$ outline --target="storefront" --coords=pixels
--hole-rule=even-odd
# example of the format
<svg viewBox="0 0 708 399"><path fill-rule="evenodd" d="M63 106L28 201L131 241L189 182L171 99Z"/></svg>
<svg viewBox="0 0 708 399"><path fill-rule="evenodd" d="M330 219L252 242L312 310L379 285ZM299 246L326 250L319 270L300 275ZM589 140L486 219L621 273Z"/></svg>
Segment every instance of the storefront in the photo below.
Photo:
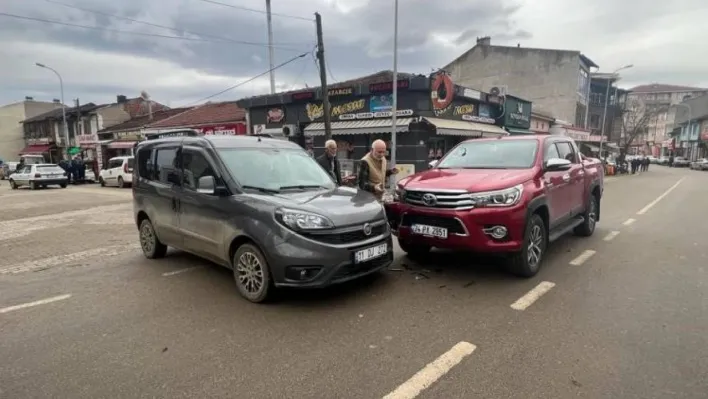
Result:
<svg viewBox="0 0 708 399"><path fill-rule="evenodd" d="M55 163L61 159L59 150L53 141L47 138L38 138L34 139L26 139L25 141L27 145L18 155L27 155L34 154L43 155L48 162Z"/></svg>
<svg viewBox="0 0 708 399"><path fill-rule="evenodd" d="M456 144L465 139L506 135L506 131L496 124L501 114L501 105L486 102L486 94L454 85L447 75L437 74L430 77L409 75L397 81L398 95L396 133L397 167L402 170L400 177L426 169L430 159L438 159ZM329 89L332 136L338 143L340 161L347 172L355 173L356 162L368 152L373 141L380 138L390 144L393 129L392 120L392 81L368 83L365 77L348 86L338 85ZM284 132L289 139L296 142L316 155L323 154L325 130L323 120L324 112L319 89L245 99L239 105L248 110L253 133L272 133Z"/></svg>
<svg viewBox="0 0 708 399"><path fill-rule="evenodd" d="M513 96L506 96L503 108L503 124L505 128L510 134L514 135L533 134L531 130L531 110L532 106L531 102L526 101Z"/></svg>

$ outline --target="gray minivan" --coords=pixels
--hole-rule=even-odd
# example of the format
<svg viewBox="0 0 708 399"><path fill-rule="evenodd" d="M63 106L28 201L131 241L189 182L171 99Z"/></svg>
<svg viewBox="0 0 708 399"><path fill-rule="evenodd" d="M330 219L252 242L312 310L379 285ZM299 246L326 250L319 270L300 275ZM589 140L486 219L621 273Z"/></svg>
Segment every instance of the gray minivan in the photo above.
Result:
<svg viewBox="0 0 708 399"><path fill-rule="evenodd" d="M382 205L369 193L346 187L338 187L328 173L298 145L289 141L249 136L206 136L165 138L141 142L136 148L132 190L134 212L144 255L151 259L165 256L168 246L186 251L232 269L238 290L242 296L253 302L264 302L277 287L321 287L350 280L380 271L393 261L393 251L391 234Z"/></svg>

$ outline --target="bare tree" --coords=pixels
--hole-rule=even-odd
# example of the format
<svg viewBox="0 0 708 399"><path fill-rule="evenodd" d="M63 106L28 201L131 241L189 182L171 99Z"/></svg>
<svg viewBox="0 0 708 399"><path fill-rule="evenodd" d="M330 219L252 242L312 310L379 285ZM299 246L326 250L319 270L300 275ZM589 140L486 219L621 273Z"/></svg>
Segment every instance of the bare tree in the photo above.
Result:
<svg viewBox="0 0 708 399"><path fill-rule="evenodd" d="M623 137L620 144L625 155L627 151L637 137L648 136L649 126L652 121L657 121L659 114L667 111L667 107L662 104L647 104L639 98L631 97L626 100L622 118L622 127Z"/></svg>

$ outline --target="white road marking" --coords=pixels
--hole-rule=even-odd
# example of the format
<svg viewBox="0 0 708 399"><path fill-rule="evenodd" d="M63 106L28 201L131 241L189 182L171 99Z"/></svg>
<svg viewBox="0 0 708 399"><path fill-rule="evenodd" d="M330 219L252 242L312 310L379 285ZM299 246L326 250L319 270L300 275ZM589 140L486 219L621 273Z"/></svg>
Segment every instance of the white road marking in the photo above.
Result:
<svg viewBox="0 0 708 399"><path fill-rule="evenodd" d="M593 256L597 252L593 250L586 250L570 262L570 264L575 266L579 266L583 264Z"/></svg>
<svg viewBox="0 0 708 399"><path fill-rule="evenodd" d="M408 380L402 384L393 391L386 395L383 399L412 399L418 396L424 390L429 387L462 361L466 357L472 354L477 347L470 343L462 341L458 343L449 350L427 365Z"/></svg>
<svg viewBox="0 0 708 399"><path fill-rule="evenodd" d="M166 277L181 274L187 272L189 272L200 268L202 267L189 267L191 268L187 268L169 272L164 273L161 275Z"/></svg>
<svg viewBox="0 0 708 399"><path fill-rule="evenodd" d="M111 256L116 256L140 247L136 244L128 244L124 245L118 245L92 249L83 251L24 262L8 266L0 266L0 275L7 274L16 274L33 271L46 269L66 264L82 261L90 258L99 256L103 258Z"/></svg>
<svg viewBox="0 0 708 399"><path fill-rule="evenodd" d="M642 215L649 211L649 210L669 194L684 181L685 177L683 178L682 178L675 184L658 197L653 201L648 204L643 208L639 211L638 210L637 215Z"/></svg>
<svg viewBox="0 0 708 399"><path fill-rule="evenodd" d="M635 221L636 223L636 219L631 218L629 219L628 219L624 222L623 223L624 226L628 226L634 223Z"/></svg>
<svg viewBox="0 0 708 399"><path fill-rule="evenodd" d="M523 296L509 306L515 310L523 311L535 302L543 295L552 289L555 285L555 283L543 281Z"/></svg>
<svg viewBox="0 0 708 399"><path fill-rule="evenodd" d="M612 231L605 236L603 240L608 242L613 240L615 238L620 234L620 231Z"/></svg>
<svg viewBox="0 0 708 399"><path fill-rule="evenodd" d="M0 314L27 308L59 301L67 299L71 297L71 294L64 294L66 295L61 295L40 300L13 306L2 308L0 308Z"/></svg>

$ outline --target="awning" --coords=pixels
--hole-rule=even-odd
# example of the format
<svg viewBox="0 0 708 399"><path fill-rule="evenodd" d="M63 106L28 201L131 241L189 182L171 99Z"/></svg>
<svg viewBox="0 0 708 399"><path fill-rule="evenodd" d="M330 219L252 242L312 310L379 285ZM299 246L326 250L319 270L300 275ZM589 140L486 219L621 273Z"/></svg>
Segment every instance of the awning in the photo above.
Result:
<svg viewBox="0 0 708 399"><path fill-rule="evenodd" d="M513 128L511 128L507 127L506 129L509 133L514 134L527 135L534 134L533 132L527 129Z"/></svg>
<svg viewBox="0 0 708 399"><path fill-rule="evenodd" d="M493 136L508 135L507 132L498 126L481 123L463 121L451 120L429 117L425 117L424 119L436 127L437 134L442 135L464 136L471 137L486 137Z"/></svg>
<svg viewBox="0 0 708 399"><path fill-rule="evenodd" d="M54 146L50 144L39 144L37 145L30 145L24 148L18 155L33 154L41 154L49 152L49 150Z"/></svg>
<svg viewBox="0 0 708 399"><path fill-rule="evenodd" d="M581 144L587 147L592 151L594 151L599 152L600 148L597 146L591 144L583 143Z"/></svg>
<svg viewBox="0 0 708 399"><path fill-rule="evenodd" d="M604 147L605 146L613 150L619 150L619 146L617 144L613 143L604 143Z"/></svg>
<svg viewBox="0 0 708 399"><path fill-rule="evenodd" d="M136 143L135 141L113 141L107 145L107 148L112 149L129 149L133 148Z"/></svg>
<svg viewBox="0 0 708 399"><path fill-rule="evenodd" d="M359 120L331 122L331 129L332 135L355 134L373 134L390 133L392 130L392 124L391 119ZM320 136L325 134L324 123L312 123L304 129L305 136ZM396 122L397 125L396 132L407 132L410 124L414 118L398 118Z"/></svg>

